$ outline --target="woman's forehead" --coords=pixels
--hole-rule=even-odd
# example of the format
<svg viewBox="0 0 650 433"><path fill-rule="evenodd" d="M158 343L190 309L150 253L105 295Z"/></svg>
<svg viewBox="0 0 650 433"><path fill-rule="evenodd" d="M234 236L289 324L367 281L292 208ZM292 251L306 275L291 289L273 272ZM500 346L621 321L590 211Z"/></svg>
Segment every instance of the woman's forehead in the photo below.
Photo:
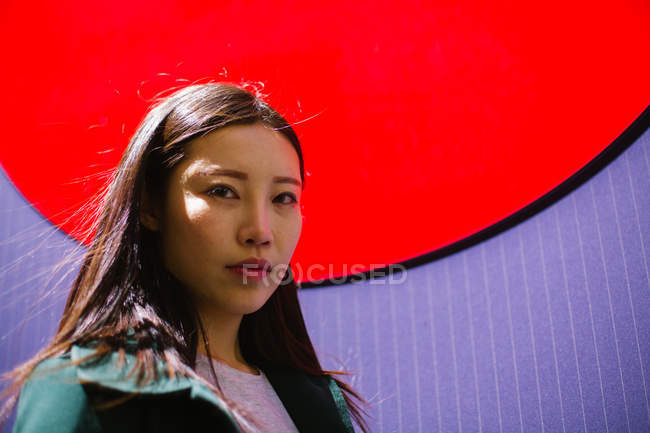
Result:
<svg viewBox="0 0 650 433"><path fill-rule="evenodd" d="M246 180L255 176L288 177L300 178L299 158L292 144L281 134L263 125L259 124L229 126L190 141L186 146L185 152L183 177L229 175Z"/></svg>

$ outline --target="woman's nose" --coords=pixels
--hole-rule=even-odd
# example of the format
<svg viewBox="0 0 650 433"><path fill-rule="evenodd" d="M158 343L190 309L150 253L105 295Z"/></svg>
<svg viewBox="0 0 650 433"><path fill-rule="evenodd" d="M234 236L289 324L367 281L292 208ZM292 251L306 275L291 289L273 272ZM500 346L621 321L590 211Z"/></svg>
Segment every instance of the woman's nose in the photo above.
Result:
<svg viewBox="0 0 650 433"><path fill-rule="evenodd" d="M247 209L240 228L239 237L240 242L245 245L261 245L269 243L272 238L268 209L266 209L264 204L257 203L255 204L251 204Z"/></svg>

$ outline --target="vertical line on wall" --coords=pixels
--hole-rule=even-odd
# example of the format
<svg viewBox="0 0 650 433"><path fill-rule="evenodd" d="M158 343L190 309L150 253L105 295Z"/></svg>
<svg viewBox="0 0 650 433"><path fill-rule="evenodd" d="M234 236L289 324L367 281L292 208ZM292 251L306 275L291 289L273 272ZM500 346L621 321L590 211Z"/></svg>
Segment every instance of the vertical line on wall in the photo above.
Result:
<svg viewBox="0 0 650 433"><path fill-rule="evenodd" d="M353 283L349 286L353 293L353 304L354 326L354 336L355 342L354 347L356 351L356 371L353 380L353 384L357 389L357 383L362 384L361 376L364 374L362 370L363 366L361 356L362 351L361 350L360 325L359 310L359 298L358 293L360 289L358 285ZM362 394L363 394L363 390L359 390Z"/></svg>
<svg viewBox="0 0 650 433"><path fill-rule="evenodd" d="M383 412L382 407L383 399L381 375L381 371L379 363L379 355L378 353L379 347L378 322L376 304L376 296L375 291L371 286L370 288L373 323L373 335L375 342L375 375L377 379L377 391L379 400L378 409L378 424L380 433L383 432Z"/></svg>
<svg viewBox="0 0 650 433"><path fill-rule="evenodd" d="M432 296L433 286L431 283L429 276L430 267L425 270L425 277L427 292L427 297L429 317L430 328L432 344L432 350L434 373L434 379L437 413L438 433L442 433L442 428L441 409L440 402L439 381L437 357L436 342L436 337L433 313L433 305Z"/></svg>
<svg viewBox="0 0 650 433"><path fill-rule="evenodd" d="M538 411L542 429L542 433L545 432L544 420L543 413L541 391L539 376L539 372L537 356L537 349L533 323L530 296L530 289L528 285L528 277L525 257L523 240L521 234L521 230L516 230L519 242L522 265L524 287L526 298L527 311L529 323L529 330L532 342L533 350L533 358L536 382L536 388L538 403Z"/></svg>
<svg viewBox="0 0 650 433"><path fill-rule="evenodd" d="M396 315L393 288L389 285L387 288L389 296L391 323L391 331L393 343L393 351L395 359L394 369L395 376L397 405L398 431L402 432L402 419L400 383L400 368L399 345L397 337L397 332ZM387 280L383 280L385 284Z"/></svg>
<svg viewBox="0 0 650 433"><path fill-rule="evenodd" d="M343 329L341 317L341 303L342 291L340 287L336 289L335 296L336 302L336 326L337 332L336 337L336 344L337 348L336 352L341 359L341 363L344 365L340 368L348 369L349 368L345 365L347 361L347 355L345 358L343 355L343 350L342 337Z"/></svg>
<svg viewBox="0 0 650 433"><path fill-rule="evenodd" d="M645 167L647 171L648 169L648 176L650 176L650 162L648 162L648 153L646 150L647 145L644 142L644 140L640 140L641 142L641 149L643 149L643 158L645 161ZM650 143L650 140L648 140L648 143Z"/></svg>
<svg viewBox="0 0 650 433"><path fill-rule="evenodd" d="M465 290L467 298L467 308L470 327L470 335L472 359L472 364L474 376L474 387L477 406L477 413L479 428L479 432L483 431L481 415L481 408L478 387L479 389L478 380L478 371L475 344L474 325L473 320L472 301L469 288L467 258L467 253L463 251L462 255Z"/></svg>
<svg viewBox="0 0 650 433"><path fill-rule="evenodd" d="M323 300L324 296L322 289L318 290L317 288L318 309L317 313L319 318L318 322L318 330L319 334L318 341L319 350L322 354L324 350L324 337L325 333L324 330L327 329L325 312L327 311L324 304Z"/></svg>
<svg viewBox="0 0 650 433"><path fill-rule="evenodd" d="M577 348L571 298L568 285L568 279L566 269L565 257L563 243L559 221L557 206L554 206L552 211L554 218L558 236L560 256L561 267L567 299L567 306L569 314L569 318L574 355L575 364L578 380L578 387L580 399L584 430L587 433L587 429L584 405L584 399L582 385L582 381L579 363L577 352Z"/></svg>
<svg viewBox="0 0 650 433"><path fill-rule="evenodd" d="M609 185L612 196L613 206L615 214L615 218L620 251L623 262L626 289L628 297L628 301L632 316L635 340L641 373L645 399L646 413L650 420L650 405L648 401L648 394L646 386L645 371L639 340L638 332L638 328L631 291L629 273L625 249L623 242L623 238L621 230L615 192L611 176L611 171L608 166L607 172Z"/></svg>
<svg viewBox="0 0 650 433"><path fill-rule="evenodd" d="M607 290L610 319L612 323L617 355L617 365L619 372L619 377L623 391L622 395L625 408L625 412L628 431L630 433L629 410L625 393L625 389L622 372L620 356L620 351L618 343L618 338L616 328L616 324L614 320L611 292L610 288L606 262L604 254L604 249L602 241L602 237L600 227L600 222L592 183L590 182L589 187L591 194L592 201L596 218L596 225L600 250L600 254L604 272L605 274L605 282Z"/></svg>
<svg viewBox="0 0 650 433"><path fill-rule="evenodd" d="M412 347L413 364L415 379L415 398L418 429L418 433L422 433L421 397L420 392L420 382L419 367L417 347L417 328L415 325L415 320L414 289L410 283L410 279L405 279L408 291L408 295L410 299L409 306L410 310L409 312L412 341L411 347Z"/></svg>
<svg viewBox="0 0 650 433"><path fill-rule="evenodd" d="M605 421L606 433L609 433L607 415L607 410L605 402L600 359L598 351L597 336L595 328L592 303L591 298L591 290L588 279L586 265L584 257L584 247L580 229L581 226L579 222L575 195L571 195L574 213L574 218L576 223L579 248L582 267L589 311L590 325L591 324L593 344L596 357L596 365L598 374L601 396L602 409Z"/></svg>
<svg viewBox="0 0 650 433"><path fill-rule="evenodd" d="M543 282L545 290L545 294L549 319L554 360L554 365L556 374L559 397L561 417L563 432L566 433L565 419L564 412L562 394L560 382L560 378L558 364L557 351L555 337L555 331L553 323L552 311L550 305L550 296L547 278L546 263L543 245L543 240L541 235L541 231L539 227L539 219L535 217L535 225L538 237L540 251L542 264L542 268Z"/></svg>
<svg viewBox="0 0 650 433"><path fill-rule="evenodd" d="M481 243L480 247L482 262L483 276L486 293L486 297L488 305L488 321L490 336L490 342L493 370L495 382L497 406L499 426L499 432L503 433L503 427L502 412L499 386L498 373L494 340L494 326L492 316L492 308L491 297L489 291L489 286L487 274L487 265L485 255L485 243Z"/></svg>
<svg viewBox="0 0 650 433"><path fill-rule="evenodd" d="M508 324L512 349L511 350L514 369L515 386L517 391L517 404L519 415L520 431L523 433L523 420L521 402L521 397L518 366L517 361L512 320L512 314L510 300L510 291L508 275L505 262L505 255L503 243L503 237L499 237L500 260L504 277L504 281L506 296L506 304L508 315Z"/></svg>
<svg viewBox="0 0 650 433"><path fill-rule="evenodd" d="M624 156L625 161L626 165L626 169L628 181L630 187L633 204L634 214L642 252L642 258L647 282L650 283L650 272L648 266L647 256L647 252L645 246L645 241L643 236L643 232L641 226L640 218L638 210L638 206L635 189L633 184L632 177L630 172L629 159L629 153L626 152Z"/></svg>
<svg viewBox="0 0 650 433"><path fill-rule="evenodd" d="M448 260L444 260L445 280L445 284L447 295L447 300L449 315L448 313L450 328L451 342L452 356L454 372L454 383L456 407L457 423L459 428L458 432L462 432L462 423L460 411L460 399L458 379L458 371L457 358L455 346L456 346L455 332L453 322L453 318L454 316L450 290L451 284L448 266Z"/></svg>

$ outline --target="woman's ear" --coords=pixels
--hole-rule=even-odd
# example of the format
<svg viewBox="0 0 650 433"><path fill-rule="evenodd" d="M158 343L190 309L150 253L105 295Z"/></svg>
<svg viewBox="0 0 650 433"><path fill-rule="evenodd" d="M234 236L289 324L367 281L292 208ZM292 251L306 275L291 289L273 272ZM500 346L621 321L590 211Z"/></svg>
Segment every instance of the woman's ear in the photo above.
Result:
<svg viewBox="0 0 650 433"><path fill-rule="evenodd" d="M157 205L147 192L144 183L140 192L140 207L139 218L142 225L152 231L158 231L160 228L160 223L159 210Z"/></svg>

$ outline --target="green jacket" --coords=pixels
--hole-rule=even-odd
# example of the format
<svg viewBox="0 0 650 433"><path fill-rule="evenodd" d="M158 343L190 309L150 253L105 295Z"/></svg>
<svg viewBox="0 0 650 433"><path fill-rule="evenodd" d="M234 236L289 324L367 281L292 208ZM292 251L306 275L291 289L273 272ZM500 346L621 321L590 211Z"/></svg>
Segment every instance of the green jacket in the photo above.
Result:
<svg viewBox="0 0 650 433"><path fill-rule="evenodd" d="M140 387L136 386L135 377L126 377L135 361L134 355L127 355L125 367L117 368L117 353L113 353L102 362L87 363L59 368L71 360L77 361L91 354L93 349L74 345L65 355L42 361L22 388L13 433L51 432L62 433L200 432L204 431L230 433L240 432L232 416L218 397L199 381L178 375L173 379L162 373L158 379ZM311 376L291 370L263 370L300 432L353 433L349 413L341 391L330 376ZM132 395L136 396L121 404L99 409L98 405ZM164 371L164 363L158 363L159 371Z"/></svg>

